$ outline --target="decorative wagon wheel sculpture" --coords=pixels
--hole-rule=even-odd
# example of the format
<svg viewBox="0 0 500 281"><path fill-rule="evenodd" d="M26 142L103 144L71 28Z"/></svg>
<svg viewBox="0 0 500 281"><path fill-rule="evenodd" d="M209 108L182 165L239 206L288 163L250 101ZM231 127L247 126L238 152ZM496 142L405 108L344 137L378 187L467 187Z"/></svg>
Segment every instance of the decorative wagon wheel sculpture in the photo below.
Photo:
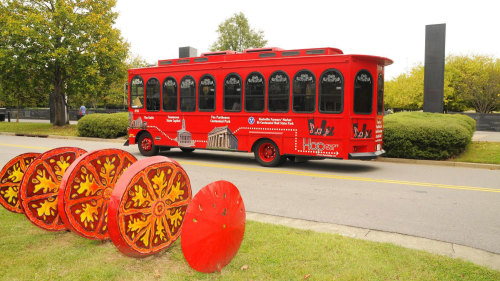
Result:
<svg viewBox="0 0 500 281"><path fill-rule="evenodd" d="M156 156L137 161L128 168L119 179L114 189L109 203L108 216L108 225L110 238L118 249L127 256L142 257L154 254L168 247L178 238L188 205L191 200L192 193L189 179L183 168L175 161L163 156Z"/></svg>
<svg viewBox="0 0 500 281"><path fill-rule="evenodd" d="M219 271L231 261L238 251L244 235L246 214L244 204L238 189L232 183L225 181L217 181L206 186L197 193L188 207L183 228L181 240L182 250L187 261L192 268L200 272L208 273Z"/></svg>
<svg viewBox="0 0 500 281"><path fill-rule="evenodd" d="M76 159L68 168L61 182L58 195L58 208L59 214L66 227L72 231L86 238L97 240L104 240L109 238L107 225L108 219L108 203L115 185L119 178L127 168L137 160L133 155L125 151L118 149L104 149L87 153Z"/></svg>
<svg viewBox="0 0 500 281"><path fill-rule="evenodd" d="M87 151L74 147L62 147L47 151L34 160L26 171L20 186L19 192L24 213L29 220L38 227L51 231L58 231L66 229L63 222L60 218L57 206L59 186L66 170L78 157Z"/></svg>
<svg viewBox="0 0 500 281"><path fill-rule="evenodd" d="M16 213L23 213L21 206L19 195L19 187L27 169L34 159L40 155L40 153L25 153L15 157L8 162L3 168L0 173L0 204L10 211Z"/></svg>

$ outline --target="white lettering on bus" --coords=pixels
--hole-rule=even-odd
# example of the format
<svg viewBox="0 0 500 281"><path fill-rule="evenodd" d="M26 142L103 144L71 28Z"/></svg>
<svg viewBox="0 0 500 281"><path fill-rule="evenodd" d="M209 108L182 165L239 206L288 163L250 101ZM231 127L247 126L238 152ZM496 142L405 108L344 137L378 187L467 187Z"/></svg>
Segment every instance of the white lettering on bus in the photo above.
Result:
<svg viewBox="0 0 500 281"><path fill-rule="evenodd" d="M322 142L314 142L309 138L307 143L305 138L303 138L303 150L314 151L321 152L326 150L327 151L334 151L340 146L337 144L326 144Z"/></svg>

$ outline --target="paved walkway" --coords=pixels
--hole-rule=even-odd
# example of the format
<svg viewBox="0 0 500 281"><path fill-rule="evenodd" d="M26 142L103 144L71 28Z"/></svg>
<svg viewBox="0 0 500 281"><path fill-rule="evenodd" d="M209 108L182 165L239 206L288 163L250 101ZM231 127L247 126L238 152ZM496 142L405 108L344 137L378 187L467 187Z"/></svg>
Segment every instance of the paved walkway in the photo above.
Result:
<svg viewBox="0 0 500 281"><path fill-rule="evenodd" d="M496 142L500 142L500 132L482 131L477 131L474 133L473 140L473 141L477 141Z"/></svg>

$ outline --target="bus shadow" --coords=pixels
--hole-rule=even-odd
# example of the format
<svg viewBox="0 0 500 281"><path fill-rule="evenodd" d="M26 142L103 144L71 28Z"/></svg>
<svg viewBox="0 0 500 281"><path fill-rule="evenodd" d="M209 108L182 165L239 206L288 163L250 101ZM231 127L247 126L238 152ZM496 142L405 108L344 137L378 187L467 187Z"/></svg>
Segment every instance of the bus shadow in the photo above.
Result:
<svg viewBox="0 0 500 281"><path fill-rule="evenodd" d="M323 160L311 160L300 163L295 163L288 160L278 167L300 171L317 172L323 172L360 173L364 173L376 171L380 169L374 162L368 161L343 160L329 159ZM201 161L209 161L216 164L239 164L257 167L262 167L256 161L252 153L214 153L210 151L197 150L191 153L187 153L173 150L175 151L163 151L159 154L161 155L180 160Z"/></svg>

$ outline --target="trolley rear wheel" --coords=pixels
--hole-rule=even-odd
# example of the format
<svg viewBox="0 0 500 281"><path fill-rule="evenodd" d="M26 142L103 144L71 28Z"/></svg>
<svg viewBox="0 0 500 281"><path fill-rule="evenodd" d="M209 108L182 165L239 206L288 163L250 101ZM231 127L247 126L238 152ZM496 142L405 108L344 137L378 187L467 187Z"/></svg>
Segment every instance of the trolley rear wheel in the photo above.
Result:
<svg viewBox="0 0 500 281"><path fill-rule="evenodd" d="M192 148L186 148L182 147L184 148L180 148L182 152L186 153L190 153L194 151L196 149Z"/></svg>
<svg viewBox="0 0 500 281"><path fill-rule="evenodd" d="M271 140L266 139L262 139L257 142L254 149L254 154L257 161L260 165L267 167L274 167L279 165L283 163L286 158L282 155L280 155L279 149L277 145Z"/></svg>

